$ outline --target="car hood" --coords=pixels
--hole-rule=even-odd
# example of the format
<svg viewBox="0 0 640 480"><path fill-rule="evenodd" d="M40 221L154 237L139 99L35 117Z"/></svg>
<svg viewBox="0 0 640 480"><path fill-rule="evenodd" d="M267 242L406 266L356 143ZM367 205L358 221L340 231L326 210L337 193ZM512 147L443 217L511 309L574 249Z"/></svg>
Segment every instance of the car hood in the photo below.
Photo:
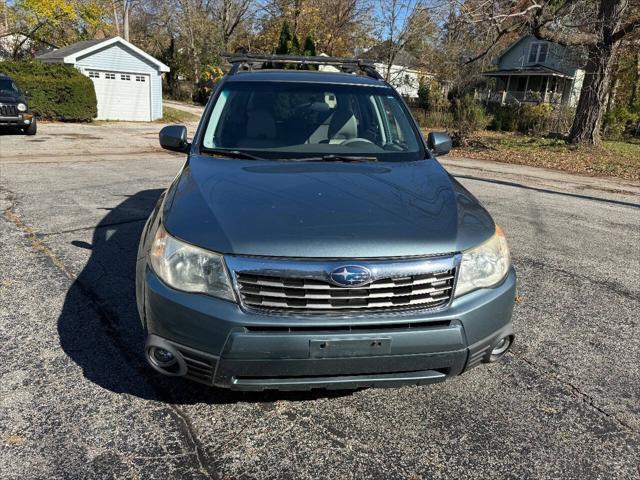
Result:
<svg viewBox="0 0 640 480"><path fill-rule="evenodd" d="M163 207L163 221L169 233L187 242L225 254L292 257L361 258L431 255L462 251L478 244L490 237L495 231L493 220L475 198L456 181L434 160L397 163L345 163L237 160L192 155L170 188Z"/></svg>
<svg viewBox="0 0 640 480"><path fill-rule="evenodd" d="M0 94L0 103L7 104L16 104L20 102L24 103L24 99L22 96L18 95L8 95L1 93Z"/></svg>

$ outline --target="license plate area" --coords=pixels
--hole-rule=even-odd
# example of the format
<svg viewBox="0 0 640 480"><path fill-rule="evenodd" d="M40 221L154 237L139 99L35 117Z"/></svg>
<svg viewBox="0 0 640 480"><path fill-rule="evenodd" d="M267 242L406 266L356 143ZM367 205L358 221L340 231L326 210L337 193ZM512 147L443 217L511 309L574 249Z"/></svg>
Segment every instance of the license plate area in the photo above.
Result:
<svg viewBox="0 0 640 480"><path fill-rule="evenodd" d="M360 338L356 339L336 339L310 340L310 358L316 358L356 357L363 356L388 355L391 351L391 338L385 337L373 337L364 339Z"/></svg>

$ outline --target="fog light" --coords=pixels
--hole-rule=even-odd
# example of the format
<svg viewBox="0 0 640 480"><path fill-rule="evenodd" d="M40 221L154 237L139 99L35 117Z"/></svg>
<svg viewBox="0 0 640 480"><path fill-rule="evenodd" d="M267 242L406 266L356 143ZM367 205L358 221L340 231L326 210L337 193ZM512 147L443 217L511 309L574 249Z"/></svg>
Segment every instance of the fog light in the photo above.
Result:
<svg viewBox="0 0 640 480"><path fill-rule="evenodd" d="M494 346L490 353L485 357L483 361L487 363L492 363L497 361L504 356L506 352L510 349L513 343L513 335L509 335L500 339Z"/></svg>
<svg viewBox="0 0 640 480"><path fill-rule="evenodd" d="M498 356L501 355L508 350L509 346L510 348L511 341L510 337L504 337L498 342L491 352L491 356L492 355Z"/></svg>
<svg viewBox="0 0 640 480"><path fill-rule="evenodd" d="M159 366L163 367L167 367L172 365L177 361L173 353L163 348L159 347L153 347L151 354L153 358L158 364Z"/></svg>

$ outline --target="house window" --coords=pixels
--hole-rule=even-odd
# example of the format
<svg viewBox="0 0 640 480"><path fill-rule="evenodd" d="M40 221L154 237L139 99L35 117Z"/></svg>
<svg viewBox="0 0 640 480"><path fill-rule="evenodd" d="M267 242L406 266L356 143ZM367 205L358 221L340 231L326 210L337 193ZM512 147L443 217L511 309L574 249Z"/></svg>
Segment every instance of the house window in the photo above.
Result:
<svg viewBox="0 0 640 480"><path fill-rule="evenodd" d="M116 77L114 73L105 73L105 78L111 80L115 80Z"/></svg>
<svg viewBox="0 0 640 480"><path fill-rule="evenodd" d="M93 71L89 71L88 74L89 78L100 78L100 76L99 72Z"/></svg>
<svg viewBox="0 0 640 480"><path fill-rule="evenodd" d="M124 74L120 76L120 79L123 80L129 81L130 79L130 75L126 74Z"/></svg>
<svg viewBox="0 0 640 480"><path fill-rule="evenodd" d="M537 42L539 43L532 43L530 47L528 63L544 63L547 58L549 43Z"/></svg>
<svg viewBox="0 0 640 480"><path fill-rule="evenodd" d="M141 75L136 75L135 78L136 81L139 82L145 82L145 77Z"/></svg>

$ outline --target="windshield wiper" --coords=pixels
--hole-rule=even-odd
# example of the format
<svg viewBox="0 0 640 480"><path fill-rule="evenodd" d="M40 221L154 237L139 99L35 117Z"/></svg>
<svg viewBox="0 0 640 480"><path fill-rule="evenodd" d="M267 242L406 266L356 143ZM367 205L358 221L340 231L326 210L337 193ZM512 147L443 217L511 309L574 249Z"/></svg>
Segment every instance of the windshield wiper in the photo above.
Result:
<svg viewBox="0 0 640 480"><path fill-rule="evenodd" d="M328 162L332 161L341 162L376 162L378 161L377 157L373 156L359 156L337 155L325 155L321 157L305 157L301 158L289 159L295 161L299 161L306 162L304 161L315 162L323 161Z"/></svg>
<svg viewBox="0 0 640 480"><path fill-rule="evenodd" d="M225 156L231 158L247 159L256 160L264 160L266 159L251 154L243 151L235 150L218 149L204 148L203 153L220 156Z"/></svg>

